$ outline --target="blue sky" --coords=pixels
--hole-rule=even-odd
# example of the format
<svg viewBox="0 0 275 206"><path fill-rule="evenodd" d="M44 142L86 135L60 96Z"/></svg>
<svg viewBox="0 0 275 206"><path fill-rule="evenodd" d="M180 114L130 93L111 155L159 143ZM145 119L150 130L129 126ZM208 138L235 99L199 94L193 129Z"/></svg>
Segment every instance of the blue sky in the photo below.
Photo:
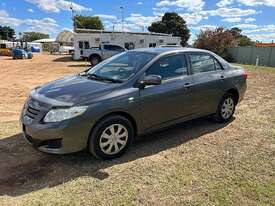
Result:
<svg viewBox="0 0 275 206"><path fill-rule="evenodd" d="M214 28L218 26L222 26L228 28L235 26L240 27L244 33L253 39L268 42L275 40L275 0L99 0L75 0L71 1L67 0L0 0L0 25L8 25L15 29L17 33L25 31L39 31L48 33L54 38L58 33L64 29L72 29L71 11L70 8L72 6L76 14L91 15L96 15L100 16L106 29L112 30L113 26L117 30L121 30L121 11L120 7L124 6L125 26L125 30L134 31L147 31L147 27L154 21L158 20L163 13L170 11L174 11L180 14L186 21L192 33L191 42L199 31L206 28Z"/></svg>

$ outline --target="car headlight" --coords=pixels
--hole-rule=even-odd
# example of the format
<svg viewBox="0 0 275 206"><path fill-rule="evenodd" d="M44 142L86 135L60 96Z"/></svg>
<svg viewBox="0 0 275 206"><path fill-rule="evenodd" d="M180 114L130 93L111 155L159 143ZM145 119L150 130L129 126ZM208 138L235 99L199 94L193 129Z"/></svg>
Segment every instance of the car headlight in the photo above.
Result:
<svg viewBox="0 0 275 206"><path fill-rule="evenodd" d="M82 114L86 111L88 107L86 106L80 106L78 107L65 108L59 109L53 109L48 112L44 118L44 122L49 123L58 122L69 119L73 118Z"/></svg>

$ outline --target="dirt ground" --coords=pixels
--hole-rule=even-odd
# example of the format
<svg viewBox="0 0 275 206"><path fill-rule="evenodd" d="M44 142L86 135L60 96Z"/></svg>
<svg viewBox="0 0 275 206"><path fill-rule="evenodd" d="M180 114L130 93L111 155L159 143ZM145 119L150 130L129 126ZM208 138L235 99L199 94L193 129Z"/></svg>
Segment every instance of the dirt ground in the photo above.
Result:
<svg viewBox="0 0 275 206"><path fill-rule="evenodd" d="M69 56L35 55L32 60L13 60L7 57L0 57L0 201L0 205L274 205L275 197L275 68L255 68L248 66L248 88L245 98L238 106L234 120L228 124L218 124L209 119L203 118L172 127L163 131L137 139L129 152L119 159L108 161L100 161L93 158L86 152L61 156L49 155L38 152L25 142L21 135L18 119L21 108L27 96L31 89L44 83L66 75L84 70L89 63L71 61Z"/></svg>

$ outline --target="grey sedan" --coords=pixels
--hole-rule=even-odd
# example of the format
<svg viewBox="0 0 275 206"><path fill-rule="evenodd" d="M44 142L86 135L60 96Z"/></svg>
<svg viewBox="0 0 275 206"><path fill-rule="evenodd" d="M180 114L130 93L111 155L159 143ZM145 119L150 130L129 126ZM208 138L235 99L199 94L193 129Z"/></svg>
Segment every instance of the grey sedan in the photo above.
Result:
<svg viewBox="0 0 275 206"><path fill-rule="evenodd" d="M241 68L233 66L217 55L209 51L187 48L155 48L153 49L142 49L129 51L122 53L102 62L96 66L76 75L72 75L46 84L31 91L22 111L21 120L24 136L26 140L41 151L49 153L60 154L70 153L88 149L95 157L103 159L110 159L118 157L127 150L136 136L152 132L161 128L200 117L212 115L217 121L223 123L231 120L236 106L242 99L246 90L246 72Z"/></svg>

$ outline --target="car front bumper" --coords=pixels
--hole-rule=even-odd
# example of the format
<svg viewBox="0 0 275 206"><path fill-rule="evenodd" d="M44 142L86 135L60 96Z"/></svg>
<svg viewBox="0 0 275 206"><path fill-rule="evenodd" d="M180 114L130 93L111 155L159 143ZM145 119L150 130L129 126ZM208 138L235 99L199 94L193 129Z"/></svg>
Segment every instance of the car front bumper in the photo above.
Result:
<svg viewBox="0 0 275 206"><path fill-rule="evenodd" d="M82 150L86 148L87 146L90 130L92 126L88 121L82 120L80 117L69 120L64 121L60 123L46 123L36 122L31 119L26 115L22 115L20 121L22 127L23 135L27 141L29 143L42 152L54 154L64 154L77 152Z"/></svg>

